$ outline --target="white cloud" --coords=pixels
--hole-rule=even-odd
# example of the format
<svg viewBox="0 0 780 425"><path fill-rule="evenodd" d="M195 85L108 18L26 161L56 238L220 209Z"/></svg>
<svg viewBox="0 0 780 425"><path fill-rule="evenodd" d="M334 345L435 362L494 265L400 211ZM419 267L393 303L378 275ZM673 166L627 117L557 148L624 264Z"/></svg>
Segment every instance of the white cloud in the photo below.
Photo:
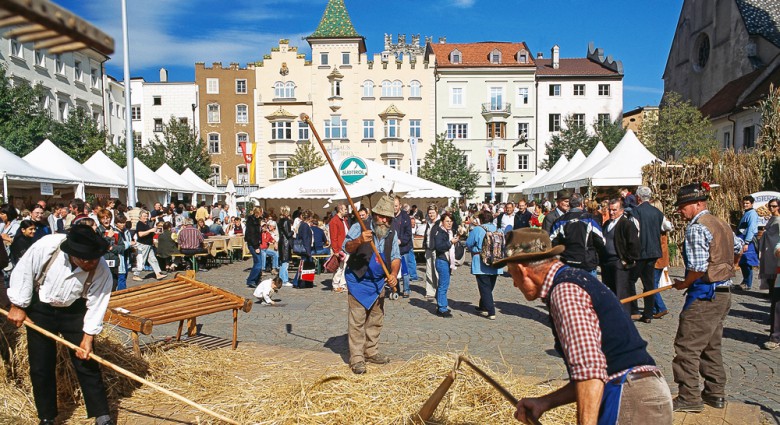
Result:
<svg viewBox="0 0 780 425"><path fill-rule="evenodd" d="M451 0L452 6L459 8L468 8L472 7L475 3L476 0Z"/></svg>
<svg viewBox="0 0 780 425"><path fill-rule="evenodd" d="M194 67L195 62L224 62L237 62L241 64L257 61L283 38L288 38L295 43L303 34L278 33L273 31L262 31L262 23L271 20L290 18L268 10L267 6L247 3L246 7L232 3L224 10L215 10L214 3L203 0L192 0L187 2L152 0L138 0L128 3L128 14L131 75L142 69L176 66ZM115 38L115 52L107 66L121 68L123 64L123 53L121 19L121 10L119 2L89 2L85 6L84 16Z"/></svg>

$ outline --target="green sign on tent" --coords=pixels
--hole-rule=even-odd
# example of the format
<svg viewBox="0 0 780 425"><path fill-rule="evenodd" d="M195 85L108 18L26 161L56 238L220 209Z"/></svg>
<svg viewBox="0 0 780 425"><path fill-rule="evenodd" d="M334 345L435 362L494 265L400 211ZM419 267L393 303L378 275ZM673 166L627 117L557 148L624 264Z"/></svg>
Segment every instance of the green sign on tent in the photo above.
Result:
<svg viewBox="0 0 780 425"><path fill-rule="evenodd" d="M351 184L358 181L367 175L367 165L361 158L355 157L348 157L342 161L339 167L339 174L346 184Z"/></svg>

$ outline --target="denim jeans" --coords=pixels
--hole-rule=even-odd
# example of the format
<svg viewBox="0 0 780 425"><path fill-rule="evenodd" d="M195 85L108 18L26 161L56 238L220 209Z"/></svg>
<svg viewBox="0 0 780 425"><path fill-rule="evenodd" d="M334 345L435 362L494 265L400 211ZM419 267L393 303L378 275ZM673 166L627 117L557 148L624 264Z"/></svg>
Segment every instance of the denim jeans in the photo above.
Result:
<svg viewBox="0 0 780 425"><path fill-rule="evenodd" d="M258 254L255 249L250 249L252 256L253 262L253 266L247 279L246 284L249 285L255 285L259 283L264 264L264 257L262 251Z"/></svg>
<svg viewBox="0 0 780 425"><path fill-rule="evenodd" d="M495 316L495 307L494 303L493 292L497 279L497 275L477 274L476 277L480 298L478 306L481 309L487 312L489 316Z"/></svg>
<svg viewBox="0 0 780 425"><path fill-rule="evenodd" d="M401 269L401 273L403 284L403 288L402 288L404 293L410 293L410 277L407 265L405 262L404 255L401 256L402 265ZM400 287L399 290L401 289Z"/></svg>
<svg viewBox="0 0 780 425"><path fill-rule="evenodd" d="M418 280L417 265L414 251L410 249L410 251L402 256L406 263L409 274L410 279L414 280Z"/></svg>
<svg viewBox="0 0 780 425"><path fill-rule="evenodd" d="M128 273L121 273L117 275L117 286L116 290L122 290L127 288L126 284L127 274Z"/></svg>
<svg viewBox="0 0 780 425"><path fill-rule="evenodd" d="M660 293L656 293L654 296L655 300L655 306L654 304L653 314L656 314L668 310L664 303ZM654 284L656 290L659 286L660 280L663 270L664 269L655 269Z"/></svg>
<svg viewBox="0 0 780 425"><path fill-rule="evenodd" d="M289 281L289 275L288 270L289 266L289 262L284 262L280 264L279 273L279 277L282 281L284 283L288 283Z"/></svg>
<svg viewBox="0 0 780 425"><path fill-rule="evenodd" d="M330 255L331 253L331 249L329 248L322 248L318 250L314 249L312 249L312 255Z"/></svg>
<svg viewBox="0 0 780 425"><path fill-rule="evenodd" d="M265 270L266 264L266 256L270 256L272 260L272 269L279 269L279 256L277 251L269 249L265 250L261 250L262 262L262 270Z"/></svg>
<svg viewBox="0 0 780 425"><path fill-rule="evenodd" d="M444 312L448 311L447 293L450 282L450 265L448 261L436 258L435 266L438 277L438 287L436 293L436 300L439 312Z"/></svg>

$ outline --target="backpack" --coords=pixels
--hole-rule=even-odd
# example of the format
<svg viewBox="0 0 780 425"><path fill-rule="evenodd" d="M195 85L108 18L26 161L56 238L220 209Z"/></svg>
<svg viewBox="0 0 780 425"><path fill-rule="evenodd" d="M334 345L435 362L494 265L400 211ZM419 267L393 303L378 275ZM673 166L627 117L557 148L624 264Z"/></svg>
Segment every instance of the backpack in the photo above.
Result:
<svg viewBox="0 0 780 425"><path fill-rule="evenodd" d="M480 253L480 258L486 265L491 266L495 262L505 257L505 234L499 229L493 232L489 231L484 225L482 226L486 233L482 241L482 245Z"/></svg>

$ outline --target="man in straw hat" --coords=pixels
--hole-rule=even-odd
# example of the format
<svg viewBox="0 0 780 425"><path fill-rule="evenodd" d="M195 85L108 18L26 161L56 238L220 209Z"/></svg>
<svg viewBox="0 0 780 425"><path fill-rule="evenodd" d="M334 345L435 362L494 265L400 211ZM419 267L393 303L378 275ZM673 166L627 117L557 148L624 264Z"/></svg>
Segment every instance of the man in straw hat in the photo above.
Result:
<svg viewBox="0 0 780 425"><path fill-rule="evenodd" d="M13 305L7 319L18 328L28 318L37 325L55 334L61 334L63 338L80 347L78 352L71 352L71 359L80 383L87 411L88 417L95 417L97 425L113 424L110 417L105 388L98 363L88 358L92 352L94 336L101 332L103 319L108 305L113 282L111 272L103 257L109 245L90 225L76 224L71 227L67 235L58 234L46 236L31 246L14 269L10 279L9 297ZM57 414L57 391L55 370L57 353L55 341L29 328L27 334L30 373L36 407L41 424L53 425Z"/></svg>
<svg viewBox="0 0 780 425"><path fill-rule="evenodd" d="M392 197L383 195L372 210L372 221L366 224L368 230L362 231L359 223L353 224L345 238L344 249L350 256L348 260L345 275L348 291L348 340L350 355L350 368L356 374L366 373L366 363L385 364L390 361L388 356L378 351L378 343L384 317L384 290L385 284L395 287L397 283L397 277L401 264L401 258L398 237L392 229L392 218L394 214ZM371 246L372 240L382 258L377 258ZM390 273L386 277L380 262L383 261Z"/></svg>
<svg viewBox="0 0 780 425"><path fill-rule="evenodd" d="M730 308L730 285L742 248L742 241L736 237L728 224L708 211L709 183L703 182L683 186L677 193L676 207L681 216L690 223L686 226L683 250L686 272L684 280L674 280L674 287L679 290L687 289L686 296L674 344L676 354L673 363L674 380L678 385L678 395L674 400L674 411L693 412L702 412L704 402L716 408L725 408L726 373L723 364L721 346L724 320ZM704 380L704 391L700 390L700 373Z"/></svg>
<svg viewBox="0 0 780 425"><path fill-rule="evenodd" d="M547 410L573 402L577 402L578 424L612 423L655 424L672 424L672 404L669 389L660 371L646 349L647 344L640 336L634 324L624 312L614 293L585 270L569 267L560 261L559 256L564 250L563 246L553 247L549 235L543 229L527 229L514 230L507 235L506 248L507 257L495 263L497 267L506 265L516 287L521 291L527 300L541 299L549 308L556 351L562 356L569 372L570 382L563 387L542 397L520 399L515 416L520 422L529 423L529 417L538 418Z"/></svg>

